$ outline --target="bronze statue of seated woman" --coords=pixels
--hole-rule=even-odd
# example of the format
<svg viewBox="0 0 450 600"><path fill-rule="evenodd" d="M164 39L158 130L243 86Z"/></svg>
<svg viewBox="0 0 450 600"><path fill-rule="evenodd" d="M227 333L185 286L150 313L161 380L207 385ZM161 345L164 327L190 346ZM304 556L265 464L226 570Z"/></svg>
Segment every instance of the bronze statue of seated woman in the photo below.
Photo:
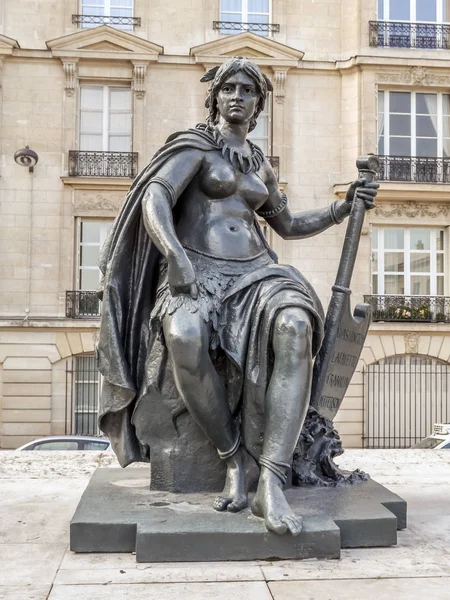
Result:
<svg viewBox="0 0 450 600"><path fill-rule="evenodd" d="M272 532L299 534L302 518L293 513L282 492L309 403L313 361L323 340L323 309L312 287L294 267L279 265L260 229L257 218L262 216L280 237L293 240L313 236L342 221L349 214L355 194L371 209L378 184L355 182L350 187L345 200L334 201L329 207L292 214L266 156L247 138L264 106L271 83L255 64L239 56L210 71L201 80L212 81L206 102L209 113L206 124L171 135L133 184L103 250L100 266L104 274L102 319L98 347L99 368L104 376L100 413L100 427L109 437L123 467L136 460L149 460L149 445L145 435L148 413L144 399L162 391L169 370L176 385L173 391L227 465L224 491L214 501L215 510L237 512L247 507L249 489L258 483L250 509ZM227 364L223 374L217 371L217 357L221 356Z"/></svg>

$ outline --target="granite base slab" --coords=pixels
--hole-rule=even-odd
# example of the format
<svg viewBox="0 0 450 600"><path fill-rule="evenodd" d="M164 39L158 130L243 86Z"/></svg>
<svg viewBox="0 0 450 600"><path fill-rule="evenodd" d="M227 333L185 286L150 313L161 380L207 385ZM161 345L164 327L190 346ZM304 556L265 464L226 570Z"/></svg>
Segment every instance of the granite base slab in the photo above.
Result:
<svg viewBox="0 0 450 600"><path fill-rule="evenodd" d="M286 490L286 496L294 511L304 516L304 528L299 536L284 535L280 536L267 531L262 520L254 517L248 509L238 514L218 513L212 509L213 494L176 494L150 490L148 472L141 468L113 469L97 469L92 477L81 499L70 525L70 549L75 552L136 552L137 562L171 562L274 559L339 558L341 548L396 545L397 530L406 527L406 503L398 496L372 480L357 485L334 488L303 487Z"/></svg>

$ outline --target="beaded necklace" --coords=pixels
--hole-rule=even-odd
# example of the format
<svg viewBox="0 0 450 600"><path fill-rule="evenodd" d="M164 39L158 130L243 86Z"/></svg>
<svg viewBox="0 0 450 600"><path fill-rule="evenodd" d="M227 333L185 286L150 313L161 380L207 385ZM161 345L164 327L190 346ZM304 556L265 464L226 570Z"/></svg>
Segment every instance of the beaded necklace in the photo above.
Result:
<svg viewBox="0 0 450 600"><path fill-rule="evenodd" d="M198 124L197 128L209 133L221 150L222 156L228 160L235 168L237 166L242 173L247 174L252 171L257 173L264 161L264 155L261 149L249 140L247 140L251 150L251 154L247 156L240 151L228 146L228 145L217 129L216 129L204 124Z"/></svg>

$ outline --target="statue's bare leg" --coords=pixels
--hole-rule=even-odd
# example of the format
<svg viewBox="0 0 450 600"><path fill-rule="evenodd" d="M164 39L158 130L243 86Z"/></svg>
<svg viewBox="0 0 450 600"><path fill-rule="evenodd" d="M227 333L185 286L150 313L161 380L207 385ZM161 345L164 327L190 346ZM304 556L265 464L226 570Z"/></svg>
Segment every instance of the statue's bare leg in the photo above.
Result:
<svg viewBox="0 0 450 600"><path fill-rule="evenodd" d="M259 470L255 461L240 444L239 433L235 429L225 387L212 362L209 353L209 328L198 313L193 314L181 307L175 313L164 318L163 326L165 338L171 360L176 386L190 414L218 450L219 454L227 463L227 473L224 491L215 501L213 506L217 510L226 510L237 513L248 505L248 490L258 477Z"/></svg>
<svg viewBox="0 0 450 600"><path fill-rule="evenodd" d="M273 333L274 367L266 395L265 426L263 453L260 458L261 473L256 494L252 504L252 512L257 516L264 518L267 529L280 534L290 531L294 536L301 532L302 518L294 514L283 493L283 483L292 460L292 455L303 425L309 403L312 373L312 358L311 354L312 336L310 317L304 310L294 307L282 309L275 320Z"/></svg>

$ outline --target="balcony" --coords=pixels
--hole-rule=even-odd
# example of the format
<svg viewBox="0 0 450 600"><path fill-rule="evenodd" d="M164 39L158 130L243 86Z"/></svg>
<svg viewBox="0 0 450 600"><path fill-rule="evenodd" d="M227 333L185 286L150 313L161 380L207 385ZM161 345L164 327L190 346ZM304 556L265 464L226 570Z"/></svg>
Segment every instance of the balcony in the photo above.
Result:
<svg viewBox="0 0 450 600"><path fill-rule="evenodd" d="M272 168L277 179L277 181L279 181L280 169L280 160L278 156L267 156L267 158L272 167Z"/></svg>
<svg viewBox="0 0 450 600"><path fill-rule="evenodd" d="M372 306L372 322L417 322L440 323L450 323L450 297L440 296L407 296L385 295L365 295L364 302Z"/></svg>
<svg viewBox="0 0 450 600"><path fill-rule="evenodd" d="M380 165L379 180L401 182L410 182L440 184L450 184L450 158L430 157L418 157L396 156L379 155Z"/></svg>
<svg viewBox="0 0 450 600"><path fill-rule="evenodd" d="M267 35L270 33L280 33L280 24L258 23L250 23L226 21L213 21L213 30L219 30L221 34L231 34L229 33L248 31L260 35Z"/></svg>
<svg viewBox="0 0 450 600"><path fill-rule="evenodd" d="M141 18L137 17L117 16L91 15L72 14L72 23L82 27L90 27L102 25L107 25L123 29L132 29L136 26L141 26Z"/></svg>
<svg viewBox="0 0 450 600"><path fill-rule="evenodd" d="M66 317L73 319L84 319L99 318L101 314L100 308L101 304L96 291L66 291Z"/></svg>
<svg viewBox="0 0 450 600"><path fill-rule="evenodd" d="M379 21L369 21L369 40L370 46L379 47L411 48L428 49L450 49L450 25L446 24L407 22Z"/></svg>
<svg viewBox="0 0 450 600"><path fill-rule="evenodd" d="M138 167L138 152L112 152L90 151L75 151L71 150L69 153L69 163L68 167L69 177L102 177L133 178L137 175Z"/></svg>

